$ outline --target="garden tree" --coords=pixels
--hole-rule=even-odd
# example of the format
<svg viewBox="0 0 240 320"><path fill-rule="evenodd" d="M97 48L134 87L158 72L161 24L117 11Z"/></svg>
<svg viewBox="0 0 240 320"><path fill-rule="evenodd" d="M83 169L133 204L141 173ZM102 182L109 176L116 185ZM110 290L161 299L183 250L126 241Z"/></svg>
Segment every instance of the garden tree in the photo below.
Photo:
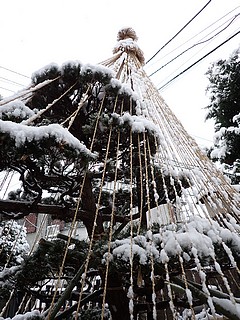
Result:
<svg viewBox="0 0 240 320"><path fill-rule="evenodd" d="M0 275L1 297L0 302L0 306L1 310L6 303L8 294L13 288L13 284L8 279L8 274L14 273L21 268L19 267L23 261L25 256L29 253L29 245L26 238L26 231L24 226L20 225L14 220L9 220L7 221L2 221L0 224Z"/></svg>
<svg viewBox="0 0 240 320"><path fill-rule="evenodd" d="M31 212L50 212L52 216L67 221L72 219L76 210L78 198L81 192L81 202L77 211L77 219L81 219L87 228L89 239L92 235L96 208L98 208L94 238L102 242L108 229L104 228L104 223L110 220L113 207L112 200L113 196L109 186L116 181L122 186L115 192L114 219L115 231L117 235L129 221L130 205L141 208L141 212L136 211L132 219L139 219L141 213L141 227L146 230L147 224L146 218L147 204L146 184L149 184L150 204L151 208L156 206L153 195L156 188L160 198L159 204L167 202L158 166L152 168L158 178L155 186L152 186L149 154L146 158L146 168L143 149L139 152L137 140L143 141L143 136L148 139L150 147L149 151L152 156L156 153L156 140L159 139L157 129L151 121L138 119L135 109L136 104L129 90L113 79L110 71L103 67L82 66L77 62L65 64L61 67L51 65L35 73L32 80L34 86L40 86L25 103L19 101L5 105L2 111L1 138L2 143L0 164L2 170L13 170L18 172L22 187L9 193L10 202L2 201L1 208L5 216L12 217L12 212L18 211L18 218L22 218ZM64 243L57 241L50 245L54 248L50 253L48 244L40 243L38 250L26 260L22 270L24 277L18 272L17 279L18 287L30 289L34 284L49 277L49 272L59 270L64 251ZM184 179L173 181L166 177L165 187L169 188L169 199L174 202L177 195L181 193L180 185L188 185ZM73 269L68 273L68 277L78 269L86 257L81 251L86 252L86 244L84 249L78 250L73 261L67 256L65 269L71 265ZM115 270L108 282L110 287L118 287L122 284L116 275L119 271ZM124 304L121 308L128 319L128 297L122 292ZM133 121L144 126L144 133L141 126L130 135ZM130 190L130 151L132 155L132 178ZM140 174L144 176L142 186L139 178ZM103 173L105 185L100 184ZM50 197L42 197L46 190ZM115 176L116 166L118 166L117 176ZM97 200L101 191L100 201ZM139 158L142 164L140 169ZM108 159L106 163L106 152Z"/></svg>
<svg viewBox="0 0 240 320"><path fill-rule="evenodd" d="M231 180L233 184L239 184L240 180L240 136L239 132L240 124L240 113L239 115L240 107L240 78L239 74L240 70L240 51L236 49L227 60L219 60L212 64L207 73L210 84L207 89L210 96L210 103L207 107L208 111L206 119L213 119L215 123L215 138L214 145L211 151L211 158L215 161L219 161L222 165L223 171Z"/></svg>
<svg viewBox="0 0 240 320"><path fill-rule="evenodd" d="M24 256L29 252L29 246L26 237L26 231L24 226L19 225L16 221L2 221L0 224L0 250L1 252L0 271L2 271L6 263L9 266L20 265L22 261Z"/></svg>
<svg viewBox="0 0 240 320"><path fill-rule="evenodd" d="M201 162L199 155L200 149L192 142L176 119L142 71L143 55L135 43L136 37L132 28L120 31L114 58L107 61L115 72L104 66L83 65L78 62L69 62L60 66L52 64L33 74L32 87L2 103L0 126L1 147L0 152L0 167L1 171L10 170L18 174L21 186L9 193L8 198L0 201L0 210L5 219L21 219L30 213L45 213L70 223L68 236L60 235L54 240L41 239L36 249L26 257L17 272L6 273L13 289L15 301L8 291L9 300L1 315L7 316L11 307L11 312L24 313L33 309L41 301L47 306L37 314L29 314L34 319L101 319L126 320L141 317L149 319L186 319L189 315L194 319L196 315L222 314L233 319L239 319L233 307L238 302L235 298L239 264L240 241L237 234L239 219L237 208L239 199L208 159L201 154ZM75 224L80 219L87 229L88 240L80 241L72 237ZM222 307L221 298L228 307ZM0 295L3 289L0 285Z"/></svg>

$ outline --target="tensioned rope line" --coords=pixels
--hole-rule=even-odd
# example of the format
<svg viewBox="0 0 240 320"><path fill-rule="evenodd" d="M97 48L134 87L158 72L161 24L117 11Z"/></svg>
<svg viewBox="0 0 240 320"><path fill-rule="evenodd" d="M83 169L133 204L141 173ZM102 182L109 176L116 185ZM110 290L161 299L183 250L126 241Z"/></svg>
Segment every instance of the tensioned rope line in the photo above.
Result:
<svg viewBox="0 0 240 320"><path fill-rule="evenodd" d="M79 209L83 191L86 178L86 170L85 172L82 184L81 186L79 195L75 212L71 225L70 231L69 231L67 244L65 248L64 256L62 262L62 263L55 288L55 292L56 292L60 284L60 279L63 272L63 270L66 258L67 257L68 247L70 243L77 216L78 209ZM94 219L92 235L90 241L88 253L85 265L84 264L82 269L81 267L77 273L76 274L81 275L84 268L85 268L85 274L86 274L91 253L91 249L93 244L93 239L97 218L98 213L97 209L95 215ZM56 295L57 294L54 294L54 295L51 302L50 308L46 311L47 317L48 320L53 320L58 311L58 304L59 300L54 306L54 302ZM90 151L92 150L94 141L95 141L96 132L101 113L105 96L104 96L101 103L97 118L96 123L93 134L92 142L90 147ZM77 314L80 307L81 297L82 299L83 288L85 283L85 279L82 279L82 285L78 303L77 308ZM64 300L64 296L61 297L59 301Z"/></svg>
<svg viewBox="0 0 240 320"><path fill-rule="evenodd" d="M31 93L36 91L53 82L60 78L60 76L59 76L55 78L50 80L47 80L32 87L25 89L22 90L18 93L14 95L0 101L0 106L24 97Z"/></svg>
<svg viewBox="0 0 240 320"><path fill-rule="evenodd" d="M76 84L76 81L72 86L68 88L65 92L56 99L54 100L46 106L47 107L41 110L36 114L29 118L28 120L24 121L25 122L23 123L28 125L38 118L44 113L46 112L51 108L59 101L70 91L71 91Z"/></svg>
<svg viewBox="0 0 240 320"><path fill-rule="evenodd" d="M32 248L30 250L29 255L31 255L33 251L34 251L37 244L40 239L44 226L47 220L47 216L49 215L45 214L44 214L41 219L41 221L39 227L37 229L36 235L34 241L32 245Z"/></svg>
<svg viewBox="0 0 240 320"><path fill-rule="evenodd" d="M188 67L174 77L162 86L158 88L158 90L162 90L164 88L180 76L189 70L200 62L215 51L232 39L240 33L240 31L237 32L226 40L210 51L202 57L196 61Z"/></svg>
<svg viewBox="0 0 240 320"><path fill-rule="evenodd" d="M111 245L113 233L113 228L115 209L115 204L117 188L117 184L118 164L118 157L120 142L120 131L119 129L118 133L116 151L116 163L114 175L113 189L112 200L112 206L110 222L109 231L108 244L108 248L106 260L106 268L105 273L104 288L103 292L102 305L101 320L104 320L105 306L107 290L107 286L110 261L111 257Z"/></svg>
<svg viewBox="0 0 240 320"><path fill-rule="evenodd" d="M87 169L92 168L86 165L82 174L78 193L75 197L78 203L62 262L60 272L53 279L51 297L53 296L50 308L43 313L46 319L53 320L61 308L67 310L66 302L77 283L82 290L74 300L74 319L79 318L78 314L84 303L84 294L90 292L86 289L95 242L102 233L95 232L103 200L105 200L105 189L109 190L109 200L112 206L108 208L107 213L111 212L110 221L104 230L109 230L104 249L105 268L102 279L103 294L101 319L104 318L105 301L112 307L111 301L107 299L110 287L111 263L122 261L116 249L113 235L115 206L119 201L117 192L129 188L126 198L127 210L124 209L130 224L127 237L124 235L124 247L118 251L124 253L125 279L117 289L123 289L129 303L130 320L140 315L139 305L143 301L146 312L154 319L178 319L179 306L177 301L178 293L184 297L184 314L193 320L198 318L196 304L196 288L199 287L205 300L198 306L207 307L216 319L218 311L211 286L215 286L216 282L209 282L208 275L209 266L214 271L218 281L217 288L227 296L232 304L236 305L234 296L235 290L222 259L215 247L215 239L221 248L228 268L233 268L239 275L234 248L228 239L239 239L237 224L230 220L239 215L239 195L217 171L214 166L200 150L196 143L187 133L171 110L160 96L158 91L138 64L139 62L129 47L129 38L127 38L124 55L113 67L119 66L123 74L119 73L119 79L129 86L134 91L137 100L132 105L130 97L122 102L121 113L118 112L118 95L112 98L109 113L116 112L125 127L115 127L115 122L108 122L102 147L103 152L100 158L101 170L98 177L97 188L93 191L97 193L91 218L93 223L89 236L88 249L84 261L68 284L66 289L62 291L59 298L55 301L57 291L60 287L56 280L63 283L65 255L72 236L72 232L81 199ZM92 128L94 130L90 150L91 152L100 132L102 134L100 122L106 106L102 100L98 105ZM146 220L146 226L139 227L136 236L133 228L136 216L135 211ZM22 304L26 313L32 298L26 295ZM143 290L147 289L147 296L138 295L136 284ZM115 178L108 179L108 163L113 165L110 169ZM139 251L137 242L142 238L141 245L144 250ZM162 310L161 304L168 300L168 307ZM122 179L120 169L125 163L123 175L126 179ZM155 217L159 224L156 229L153 225ZM79 110L83 101L73 108ZM139 252L142 259L146 257L147 262L141 262ZM71 114L73 121L77 112ZM158 261L162 269L158 271ZM150 272L145 272L145 264ZM192 280L197 280L195 288ZM124 145L124 133L127 137ZM122 310L118 308L120 318ZM71 118L67 118L71 126ZM125 125L126 117L129 122ZM114 291L118 299L118 292ZM124 154L120 155L123 148Z"/></svg>
<svg viewBox="0 0 240 320"><path fill-rule="evenodd" d="M103 166L103 170L101 179L100 190L98 196L97 204L96 209L93 225L91 237L88 250L88 254L86 260L84 268L84 275L82 279L81 289L77 306L76 315L75 320L79 319L78 318L78 313L80 309L80 305L83 293L83 289L85 284L86 276L92 252L92 245L93 247L95 228L97 223L97 219L99 212L101 198L103 189L103 185L105 177L106 172L106 168L108 160L108 154L109 154L111 138L112 134L113 126L111 125L109 129L109 134L107 143L106 148L106 152ZM118 99L118 95L115 100L113 111L114 112L115 112ZM98 124L97 123L95 127L96 129ZM92 144L93 146L93 141Z"/></svg>
<svg viewBox="0 0 240 320"><path fill-rule="evenodd" d="M180 30L169 40L154 54L151 58L147 60L146 64L150 62L160 51L164 48L173 40L190 24L210 3L212 1L210 0L201 8L201 10L197 12L198 13L194 15Z"/></svg>
<svg viewBox="0 0 240 320"><path fill-rule="evenodd" d="M153 320L157 320L157 316L156 299L157 299L156 294L155 285L156 287L155 280L155 268L154 264L153 247L153 233L152 228L153 224L149 221L151 221L151 216L150 218L151 213L150 204L150 200L149 198L147 199L148 203L148 207L149 223L148 232L151 236L150 237L151 255L150 253L151 268L151 272L152 292L153 314ZM145 137L145 132L144 135L144 145L146 152L143 153L145 153L145 157L149 157L150 161L150 174L152 181L154 193L154 200L156 205L158 210L158 203L157 198L158 194L157 194L155 177L154 177L152 157L149 139L149 137Z"/></svg>
<svg viewBox="0 0 240 320"><path fill-rule="evenodd" d="M194 140L191 142L192 141L183 137L186 137L186 133L184 133L184 129L183 127L179 125L179 129L182 133L178 132L176 134L176 141L178 141L179 147L178 153L181 158L181 161L184 162L185 155L189 153L189 157L192 161L188 164L191 164L192 168L196 167L194 164L194 159L198 161L198 165L197 166L201 171L203 175L207 175L206 179L210 181L211 181L211 176L210 172L216 172L216 168L212 165L209 169L209 174L202 166L198 159L201 159L201 161L205 161L202 157L201 153ZM172 119L172 121L165 122L171 127L169 132L172 132L174 135L177 128L174 124L176 120ZM191 150L195 150L195 151L199 157L194 156L194 153L190 153L187 151L189 150L185 148L188 144L192 144L192 148L188 149ZM226 192L228 192L228 185L222 181L222 186L223 184L226 188ZM220 193L221 195L221 190L215 186L216 192ZM168 114L166 118L171 119L171 114ZM164 109L160 112L164 115ZM196 184L198 187L198 183L196 180ZM203 187L207 189L207 185ZM163 120L161 119L165 117L160 117L162 118L158 120ZM209 165L212 164L210 161ZM174 116L173 113L172 116ZM178 161L178 159L175 160ZM207 214L206 217L208 216Z"/></svg>
<svg viewBox="0 0 240 320"><path fill-rule="evenodd" d="M143 178L142 167L141 150L140 138L140 134L138 132L138 155L139 167L140 185L140 200L139 217L139 223L137 233L138 236L140 233L141 226L143 214Z"/></svg>
<svg viewBox="0 0 240 320"><path fill-rule="evenodd" d="M129 308L130 320L134 319L133 313L134 305L133 300L134 296L133 292L133 260L134 256L133 249L133 159L132 134L132 127L130 130L129 144L130 158L130 209L130 259L129 260L130 264L130 286L128 290L129 306ZM132 110L131 109L130 114L132 114Z"/></svg>
<svg viewBox="0 0 240 320"><path fill-rule="evenodd" d="M6 181L7 181L8 177L10 174L10 170L6 170L4 173L4 176L2 177L0 177L1 181L0 186L0 190L1 192L4 186Z"/></svg>
<svg viewBox="0 0 240 320"><path fill-rule="evenodd" d="M85 94L80 101L77 108L64 122L65 124L65 121L69 121L68 129L69 131L76 118L80 110L83 106L85 102L86 102L88 98L89 100L88 91L89 91L91 86L89 85Z"/></svg>
<svg viewBox="0 0 240 320"><path fill-rule="evenodd" d="M7 301L0 314L1 317L4 316L5 312L8 308L11 301L15 293L15 290L12 290Z"/></svg>

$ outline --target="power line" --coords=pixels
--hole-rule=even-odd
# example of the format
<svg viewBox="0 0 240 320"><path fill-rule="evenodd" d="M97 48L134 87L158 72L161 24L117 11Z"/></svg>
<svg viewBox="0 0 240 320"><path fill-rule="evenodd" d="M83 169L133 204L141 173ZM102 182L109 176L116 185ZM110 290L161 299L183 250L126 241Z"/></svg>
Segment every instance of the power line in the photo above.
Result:
<svg viewBox="0 0 240 320"><path fill-rule="evenodd" d="M217 36L229 27L233 22L240 14L239 12L238 14L234 16L227 26L226 26L215 34L209 38L203 41L198 42L189 47L173 58L166 63L158 69L150 74L149 77L153 76L155 74L161 70L172 62L174 61L185 53L197 46L205 43L211 40ZM219 28L219 27L214 30L214 31ZM201 40L205 38L206 36L205 37L201 39ZM226 23L225 21L224 24ZM213 32L209 33L210 34Z"/></svg>
<svg viewBox="0 0 240 320"><path fill-rule="evenodd" d="M186 44L198 36L211 27L226 17L234 11L240 7L240 6L238 6L228 12L218 19L212 23L196 34L183 43L182 43L175 48L173 49L162 57L155 62L151 63L154 64L155 64L160 60L166 57L172 53ZM221 26L225 23L231 19L226 20ZM218 29L220 27L217 27L214 31ZM208 33L211 34L212 32ZM203 38L204 40L204 37Z"/></svg>
<svg viewBox="0 0 240 320"><path fill-rule="evenodd" d="M203 50L208 46L209 46L209 41L204 47L199 50L195 53L179 66L172 71L171 73L158 83L158 87L162 85L162 83L166 83L168 80L168 79L172 77L182 70L184 67L185 69L187 64L188 66L193 59L194 58L195 60L195 57L201 56L205 53L202 53Z"/></svg>
<svg viewBox="0 0 240 320"><path fill-rule="evenodd" d="M196 12L198 13L194 15L180 30L169 40L150 58L146 63L146 64L150 62L160 51L164 48L174 39L191 23L206 7L210 4L211 0L209 0L208 3L203 6L200 11Z"/></svg>
<svg viewBox="0 0 240 320"><path fill-rule="evenodd" d="M0 79L2 79L12 84L18 85L24 87L26 86L24 85L19 83L12 80L6 79L8 78L0 77Z"/></svg>
<svg viewBox="0 0 240 320"><path fill-rule="evenodd" d="M213 140L210 140L196 135L192 134L193 137L203 140L213 143Z"/></svg>
<svg viewBox="0 0 240 320"><path fill-rule="evenodd" d="M165 87L177 78L183 74L197 64L208 56L233 38L240 33L240 31L237 32L226 40L216 47L199 59L192 64L181 72L174 77L158 89L159 90L163 89Z"/></svg>
<svg viewBox="0 0 240 320"><path fill-rule="evenodd" d="M1 68L8 71L21 76L26 78L31 79L30 77L18 72L12 70L2 66L0 66L0 68Z"/></svg>
<svg viewBox="0 0 240 320"><path fill-rule="evenodd" d="M15 93L15 91L5 88L0 86L0 90L1 89L14 93Z"/></svg>

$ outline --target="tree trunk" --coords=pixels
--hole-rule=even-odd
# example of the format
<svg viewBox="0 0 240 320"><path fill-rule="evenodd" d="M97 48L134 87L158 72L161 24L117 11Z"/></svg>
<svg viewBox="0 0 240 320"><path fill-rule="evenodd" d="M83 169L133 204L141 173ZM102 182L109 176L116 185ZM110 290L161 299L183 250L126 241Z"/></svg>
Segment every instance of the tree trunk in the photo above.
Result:
<svg viewBox="0 0 240 320"><path fill-rule="evenodd" d="M88 215L87 219L83 219L84 224L86 227L88 234L89 238L91 238L96 211L96 206L95 199L92 188L91 178L87 175L86 176L83 190L82 199L81 197L82 202L81 209L84 211L88 212L89 217ZM100 238L101 236L104 232L103 223L101 215L98 213L95 230L94 234L94 238Z"/></svg>
<svg viewBox="0 0 240 320"><path fill-rule="evenodd" d="M113 273L115 274L109 274L108 278L108 282L106 298L106 302L108 303L110 311L112 316L112 320L130 320L129 307L129 300L127 296L125 291L123 290L121 280L118 273Z"/></svg>

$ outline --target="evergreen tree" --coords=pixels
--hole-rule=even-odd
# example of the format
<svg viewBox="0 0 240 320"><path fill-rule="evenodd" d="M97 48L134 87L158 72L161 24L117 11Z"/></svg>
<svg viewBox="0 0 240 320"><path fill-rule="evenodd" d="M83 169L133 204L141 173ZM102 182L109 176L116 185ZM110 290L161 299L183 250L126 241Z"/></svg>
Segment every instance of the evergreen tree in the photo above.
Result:
<svg viewBox="0 0 240 320"><path fill-rule="evenodd" d="M0 271L3 270L5 264L9 267L13 266L20 265L23 260L23 257L27 254L29 250L29 246L26 237L26 232L25 227L20 225L15 221L4 221L0 223L0 246L1 256L0 267Z"/></svg>
<svg viewBox="0 0 240 320"><path fill-rule="evenodd" d="M25 227L12 220L7 221L2 221L0 224L0 309L4 306L7 300L8 295L14 287L14 282L11 281L11 275L20 269L21 264L24 260L29 251L29 245L26 238L26 231Z"/></svg>
<svg viewBox="0 0 240 320"><path fill-rule="evenodd" d="M228 60L220 60L213 63L207 73L210 84L207 89L210 95L210 103L207 108L208 110L207 119L213 119L215 123L215 140L214 145L211 151L211 158L215 161L219 161L222 165L223 171L231 180L233 184L239 184L240 180L240 98L240 76L239 78L240 70L240 50L235 50Z"/></svg>
<svg viewBox="0 0 240 320"><path fill-rule="evenodd" d="M1 170L15 170L20 176L21 188L9 193L9 202L2 203L2 213L11 218L13 211L18 212L18 218L22 218L31 212L49 212L54 217L71 222L78 206L76 218L82 220L87 230L90 239L93 235L94 259L90 259L90 268L94 268L93 276L100 275L104 283L104 270L101 266L109 233L109 221L114 210L114 227L112 239L126 237L121 232L130 221L130 207L141 207L141 213L136 211L132 220L141 218L139 227L147 231L147 196L150 200L150 208L156 207L156 198L154 194L158 190L159 204L166 204L166 193L163 188L169 188L168 199L174 203L177 195L181 195L181 186L188 186L186 179L170 179L166 174L166 183L164 187L158 165L150 166L151 161L150 156L155 156L158 133L153 123L147 120L143 122L136 114L136 102L131 90L112 77L112 73L107 68L98 66L82 66L77 62L70 62L60 67L56 65L50 65L35 73L32 78L33 86L37 88L25 102L19 101L10 102L3 107L1 115L1 139L2 143L0 159ZM15 274L16 290L20 293L24 291L41 297L41 287L38 281L47 281L51 276L60 272L66 244L65 240L41 241L35 253L25 259L21 270ZM123 287L129 286L128 280L123 277L124 265L119 269L116 265L109 276L108 288L121 288L107 296L107 302L115 319L129 319L128 297ZM68 250L62 277L71 278L83 264L87 256L88 242L75 243L75 248ZM114 193L114 206L112 192L108 186L115 182L122 186ZM144 155L143 142L146 138L150 147L149 154ZM153 172L156 177L155 185L153 185L151 176ZM133 123L141 125L133 131ZM40 297L47 303L49 298ZM131 165L133 177L129 175ZM140 185L140 174L144 183ZM137 147L140 140L141 150ZM77 204L80 196L82 201Z"/></svg>
<svg viewBox="0 0 240 320"><path fill-rule="evenodd" d="M187 319L190 310L201 308L209 302L210 293L221 298L229 299L229 295L225 295L219 290L212 290L212 277L225 284L215 269L209 268L210 264L225 270L231 269L232 263L239 263L239 252L238 239L234 233L227 232L217 223L198 217L185 223L177 219L179 206L191 206L181 201L182 194L198 180L192 179L186 167L180 174L175 174L174 167L161 165L154 158L162 137L156 125L145 117L139 115L138 97L129 87L121 84L107 67L82 65L78 62L70 62L60 66L50 65L35 73L32 79L32 88L24 93L19 102L15 100L4 105L1 111L0 130L1 145L0 154L0 169L18 172L21 187L9 194L8 200L0 201L0 210L5 217L19 219L31 213L48 213L54 218L72 222L72 228L79 219L84 223L89 237L86 242L61 235L50 241L41 238L35 251L25 258L20 269L9 275L14 290L8 292L7 299L14 292L14 302L11 306L11 312L23 313L32 309L39 300L45 303L45 310L35 316L45 319L97 319L130 320L129 309L135 318L145 312L148 320L154 319L156 310L160 319L177 317ZM161 206L165 220L149 228L150 213ZM227 309L222 308L220 302L213 300L215 311L226 316L233 314ZM225 252L218 242L220 235L224 236ZM202 183L203 174L193 167L189 171L196 171ZM200 272L205 286L196 283ZM193 277L188 281L185 267ZM201 199L197 198L199 205L207 196L203 194ZM6 308L2 314L12 316ZM197 193L197 189L192 189L191 197ZM210 287L206 288L205 275ZM217 262L214 253L218 253ZM175 156L173 163L178 162ZM209 257L209 246L212 251ZM65 286L62 291L60 284Z"/></svg>

